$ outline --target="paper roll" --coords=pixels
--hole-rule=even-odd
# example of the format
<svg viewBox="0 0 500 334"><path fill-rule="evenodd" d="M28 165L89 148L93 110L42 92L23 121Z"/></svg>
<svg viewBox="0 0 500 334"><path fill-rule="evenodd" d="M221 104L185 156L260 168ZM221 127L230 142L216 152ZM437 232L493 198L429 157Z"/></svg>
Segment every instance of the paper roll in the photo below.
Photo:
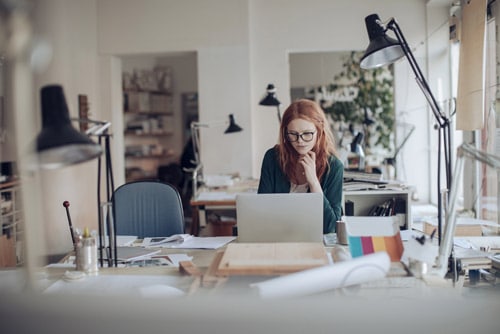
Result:
<svg viewBox="0 0 500 334"><path fill-rule="evenodd" d="M251 284L251 287L257 289L259 295L263 298L275 298L303 296L363 283L384 278L389 270L390 266L390 258L386 252L377 252L351 260L299 272L257 283Z"/></svg>

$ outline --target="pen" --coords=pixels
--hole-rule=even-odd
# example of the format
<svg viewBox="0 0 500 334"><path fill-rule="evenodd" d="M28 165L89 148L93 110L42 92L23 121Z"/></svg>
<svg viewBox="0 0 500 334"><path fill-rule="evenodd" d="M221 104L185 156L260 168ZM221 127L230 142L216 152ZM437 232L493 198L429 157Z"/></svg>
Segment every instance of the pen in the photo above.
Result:
<svg viewBox="0 0 500 334"><path fill-rule="evenodd" d="M69 205L70 205L69 201L64 201L63 204L66 210L67 217L70 230L72 242L74 247L75 252L76 250L76 243L74 231L70 215L69 210Z"/></svg>

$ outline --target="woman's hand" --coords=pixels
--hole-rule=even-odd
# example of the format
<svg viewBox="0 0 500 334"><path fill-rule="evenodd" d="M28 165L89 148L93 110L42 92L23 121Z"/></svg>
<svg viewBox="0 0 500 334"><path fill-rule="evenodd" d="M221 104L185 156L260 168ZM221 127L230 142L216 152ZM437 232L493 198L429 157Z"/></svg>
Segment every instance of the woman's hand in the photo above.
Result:
<svg viewBox="0 0 500 334"><path fill-rule="evenodd" d="M308 183L311 192L322 192L321 186L317 177L316 172L316 155L314 151L309 151L308 153L300 157L299 162L302 166L304 170L304 174Z"/></svg>

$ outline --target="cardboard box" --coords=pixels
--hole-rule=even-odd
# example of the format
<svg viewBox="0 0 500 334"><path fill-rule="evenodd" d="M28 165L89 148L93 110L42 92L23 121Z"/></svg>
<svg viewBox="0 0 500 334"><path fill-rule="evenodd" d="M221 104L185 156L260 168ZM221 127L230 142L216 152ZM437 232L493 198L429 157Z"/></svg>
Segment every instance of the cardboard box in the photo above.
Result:
<svg viewBox="0 0 500 334"><path fill-rule="evenodd" d="M1 235L0 238L0 267L16 267L16 251L14 238L8 238L7 235Z"/></svg>
<svg viewBox="0 0 500 334"><path fill-rule="evenodd" d="M455 230L455 236L483 236L483 224L488 225L492 222L466 217L457 217L456 225ZM431 235L434 230L437 229L437 221L427 221L423 223L423 232L428 235Z"/></svg>
<svg viewBox="0 0 500 334"><path fill-rule="evenodd" d="M399 219L394 216L383 217L377 216L369 217L351 216L346 218L346 231L348 238L349 249L353 258L381 251L387 252L392 262L400 262L404 249L400 233L399 224Z"/></svg>

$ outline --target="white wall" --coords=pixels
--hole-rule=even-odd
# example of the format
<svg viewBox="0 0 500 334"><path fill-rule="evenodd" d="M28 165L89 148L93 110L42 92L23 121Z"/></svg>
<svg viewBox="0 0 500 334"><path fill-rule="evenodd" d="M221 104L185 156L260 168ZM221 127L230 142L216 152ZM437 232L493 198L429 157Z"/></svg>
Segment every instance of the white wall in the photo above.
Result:
<svg viewBox="0 0 500 334"><path fill-rule="evenodd" d="M242 176L259 176L261 160L265 150L276 143L278 127L275 113L257 104L269 82L274 83L280 92L280 98L284 106L290 104L290 85L288 56L290 52L356 50L366 49L368 41L363 18L372 13L378 13L383 20L396 16L411 46L427 41L426 35L436 22L444 22L448 17L442 12L427 26L426 6L423 0L390 0L371 2L360 0L213 0L209 1L137 0L41 0L37 2L37 32L49 36L54 46L55 56L50 69L35 78L37 89L45 83L59 82L64 85L72 115L76 115L76 94L88 94L92 111L96 118L118 115L122 112L119 75L120 63L117 57L123 55L185 51L196 51L198 55L198 80L200 121L208 122L223 119L231 112L245 131L232 135L222 136L214 131L202 131L202 152L206 173L239 171ZM45 223L51 232L48 253L69 251L70 245L62 201L70 200L74 221L80 225L96 226L95 193L95 163L89 163L43 174L44 188ZM407 173L408 183L417 184L420 197L424 201L429 198L429 187L420 180L429 180L429 144L427 140L428 120L412 110L426 105L404 62L396 65L397 94L403 93L402 97L396 97L396 109L406 111L420 131L411 138L411 154L405 154L405 163L410 166L419 166L417 174ZM123 165L123 157L116 157L120 153L114 152L114 169L119 170ZM115 151L122 137L117 133L114 139Z"/></svg>
<svg viewBox="0 0 500 334"><path fill-rule="evenodd" d="M35 2L36 6L34 29L36 37L43 37L52 45L53 57L49 67L35 77L35 119L40 119L39 91L42 86L55 83L63 85L67 102L71 117L78 117L77 94L83 94L88 95L91 118L101 119L100 100L98 74L97 25L96 14L96 1L43 0ZM58 254L68 252L72 247L65 210L62 204L66 200L70 202L70 211L72 220L75 227L97 229L97 202L96 198L97 188L97 165L96 160L58 170L40 171L43 198L38 199L42 202L43 216L36 223L43 223L49 254ZM37 133L32 133L34 139Z"/></svg>
<svg viewBox="0 0 500 334"><path fill-rule="evenodd" d="M318 52L296 53L289 53L290 83L291 88L313 88L321 86L326 86L334 82L333 78L343 70L342 66L346 57L351 53L349 51L343 52ZM279 96L279 92L277 92L278 98Z"/></svg>

